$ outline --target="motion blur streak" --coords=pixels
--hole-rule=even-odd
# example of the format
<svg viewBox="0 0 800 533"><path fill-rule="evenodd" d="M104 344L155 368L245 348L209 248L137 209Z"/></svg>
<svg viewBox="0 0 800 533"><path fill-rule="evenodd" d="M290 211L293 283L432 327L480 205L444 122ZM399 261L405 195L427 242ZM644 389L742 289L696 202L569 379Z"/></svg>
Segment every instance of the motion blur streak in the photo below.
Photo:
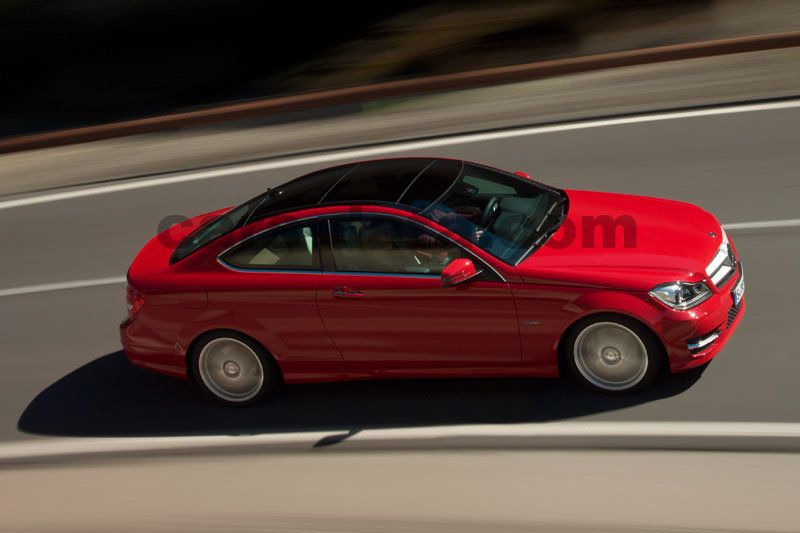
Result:
<svg viewBox="0 0 800 533"><path fill-rule="evenodd" d="M178 174L155 178L134 180L62 192L22 198L0 202L0 210L44 203L145 188L268 170L282 169L306 165L316 165L336 161L368 158L393 153L434 148L470 143L477 143L511 138L595 128L671 120L795 108L800 106L800 99L778 102L760 103L641 115L627 117L584 121L555 125L508 129L483 133L471 133L433 139L393 143L372 147L331 152L314 155L288 158Z"/></svg>
<svg viewBox="0 0 800 533"><path fill-rule="evenodd" d="M778 220L754 222L745 222L724 224L723 227L727 230L750 229L784 228L800 226L800 219L788 219L786 220Z"/></svg>

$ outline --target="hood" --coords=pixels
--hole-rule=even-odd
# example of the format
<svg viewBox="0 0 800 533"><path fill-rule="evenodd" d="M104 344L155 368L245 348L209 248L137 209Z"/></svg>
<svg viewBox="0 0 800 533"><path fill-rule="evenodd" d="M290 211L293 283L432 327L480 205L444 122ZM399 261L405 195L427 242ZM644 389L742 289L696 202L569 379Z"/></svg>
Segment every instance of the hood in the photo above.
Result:
<svg viewBox="0 0 800 533"><path fill-rule="evenodd" d="M584 191L565 191L569 198L569 209L565 221L548 242L517 266L518 273L526 281L536 283L556 283L646 291L661 283L678 280L697 281L705 278L705 269L722 242L722 228L714 216L698 207L684 202L631 195Z"/></svg>

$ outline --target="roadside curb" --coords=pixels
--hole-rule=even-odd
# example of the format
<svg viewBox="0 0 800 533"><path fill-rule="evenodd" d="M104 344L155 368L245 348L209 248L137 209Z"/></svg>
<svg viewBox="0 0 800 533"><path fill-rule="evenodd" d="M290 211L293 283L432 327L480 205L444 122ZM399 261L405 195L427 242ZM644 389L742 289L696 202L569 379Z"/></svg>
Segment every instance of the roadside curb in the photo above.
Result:
<svg viewBox="0 0 800 533"><path fill-rule="evenodd" d="M41 439L0 444L0 465L33 464L104 458L151 457L196 454L232 454L411 451L418 450L467 450L490 449L503 450L544 449L696 450L721 451L800 452L800 423L729 422L558 422L541 424L471 425L384 429L314 431L276 434L151 437L65 438Z"/></svg>

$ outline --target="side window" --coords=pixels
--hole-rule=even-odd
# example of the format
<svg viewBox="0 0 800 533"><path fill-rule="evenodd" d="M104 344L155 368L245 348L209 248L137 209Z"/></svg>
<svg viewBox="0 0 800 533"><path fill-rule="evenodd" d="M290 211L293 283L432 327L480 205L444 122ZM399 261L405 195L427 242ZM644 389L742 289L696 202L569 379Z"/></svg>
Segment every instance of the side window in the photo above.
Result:
<svg viewBox="0 0 800 533"><path fill-rule="evenodd" d="M274 270L321 270L318 251L318 246L313 226L311 223L295 225L270 231L250 239L225 254L221 259L235 268L261 270L265 269Z"/></svg>
<svg viewBox="0 0 800 533"><path fill-rule="evenodd" d="M333 255L336 271L355 272L401 274L440 275L445 266L455 259L463 256L461 248L416 224L395 219L376 217L364 217L342 218L330 218Z"/></svg>

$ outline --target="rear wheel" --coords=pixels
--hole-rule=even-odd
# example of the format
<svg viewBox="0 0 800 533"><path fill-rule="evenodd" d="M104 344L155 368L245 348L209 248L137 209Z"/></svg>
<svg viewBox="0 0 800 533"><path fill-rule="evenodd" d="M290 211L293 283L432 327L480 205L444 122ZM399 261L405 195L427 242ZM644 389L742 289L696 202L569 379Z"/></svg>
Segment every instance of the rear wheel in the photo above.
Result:
<svg viewBox="0 0 800 533"><path fill-rule="evenodd" d="M248 337L232 332L221 332L206 335L197 341L192 358L194 375L198 384L207 394L228 405L250 405L274 390L280 381L279 371L273 360L260 345Z"/></svg>
<svg viewBox="0 0 800 533"><path fill-rule="evenodd" d="M566 356L572 370L578 381L592 389L608 393L626 393L641 390L650 384L656 377L663 363L661 348L653 333L636 321L621 316L603 315L590 318L576 325L568 335L566 345Z"/></svg>

